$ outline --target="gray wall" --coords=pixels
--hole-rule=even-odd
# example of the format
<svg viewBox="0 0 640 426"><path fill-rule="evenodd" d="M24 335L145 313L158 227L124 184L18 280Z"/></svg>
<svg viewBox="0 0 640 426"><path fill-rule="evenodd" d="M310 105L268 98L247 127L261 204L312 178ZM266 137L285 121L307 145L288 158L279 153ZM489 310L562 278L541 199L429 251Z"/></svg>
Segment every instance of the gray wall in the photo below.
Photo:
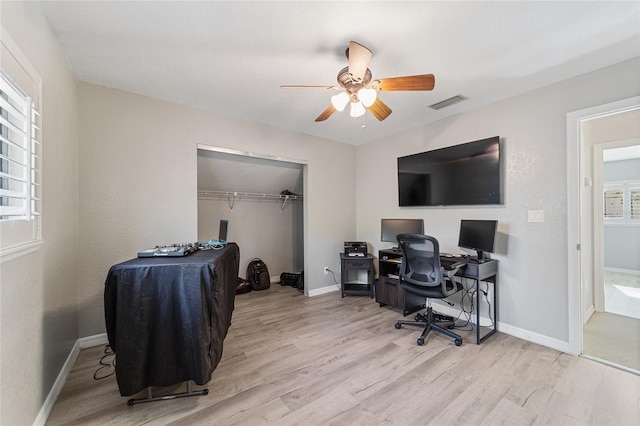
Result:
<svg viewBox="0 0 640 426"><path fill-rule="evenodd" d="M605 267L630 271L640 271L640 224L615 224L605 223L604 228L604 255ZM603 180L604 184L632 180L640 182L640 159L605 162L603 166Z"/></svg>
<svg viewBox="0 0 640 426"><path fill-rule="evenodd" d="M388 245L380 242L380 218L385 217L416 217L425 219L425 231L439 239L443 251L460 252L457 242L460 219L497 219L499 223L498 251L492 256L499 261L498 317L502 331L559 347L569 341L567 243L567 113L640 95L640 59L635 59L538 90L446 119L373 143L358 147L357 158L357 209L358 239L370 242L375 251ZM504 180L504 205L487 207L429 208L398 208L396 157L490 137L498 134L503 142ZM528 210L544 210L544 223L528 223Z"/></svg>
<svg viewBox="0 0 640 426"><path fill-rule="evenodd" d="M197 144L307 161L306 174L303 179L305 278L309 291L334 285L330 275L324 275L322 269L324 265L336 268L343 242L355 237L355 147L214 114L125 92L80 82L78 88L79 119L80 209L80 245L93 247L79 253L79 297L83 302L79 307L79 332L82 337L104 332L103 292L104 280L111 265L131 258L142 248L155 246L160 242L196 241L198 237ZM240 247L241 252L252 249Z"/></svg>
<svg viewBox="0 0 640 426"><path fill-rule="evenodd" d="M78 251L78 155L76 81L36 2L2 2L0 16L2 28L27 58L43 80L42 123L43 145L42 178L44 191L42 206L42 244L37 252L0 263L0 425L32 424L78 338L78 306L83 302L76 299Z"/></svg>

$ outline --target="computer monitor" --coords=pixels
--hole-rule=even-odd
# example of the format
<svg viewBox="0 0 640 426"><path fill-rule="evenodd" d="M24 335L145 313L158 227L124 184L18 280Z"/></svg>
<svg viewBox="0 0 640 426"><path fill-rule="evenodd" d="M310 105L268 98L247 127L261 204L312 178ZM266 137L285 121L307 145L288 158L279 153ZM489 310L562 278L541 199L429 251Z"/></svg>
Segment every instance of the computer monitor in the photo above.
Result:
<svg viewBox="0 0 640 426"><path fill-rule="evenodd" d="M495 239L497 228L497 220L461 220L458 246L464 248L475 250L477 254L478 261L482 262L488 259L486 252L493 252L495 248Z"/></svg>
<svg viewBox="0 0 640 426"><path fill-rule="evenodd" d="M396 238L398 234L406 233L417 234L424 234L424 223L423 219L381 219L381 242L388 242L397 243Z"/></svg>
<svg viewBox="0 0 640 426"><path fill-rule="evenodd" d="M219 230L218 241L219 241L224 244L226 244L227 240L228 228L228 220L226 220L222 219L221 221L220 219Z"/></svg>

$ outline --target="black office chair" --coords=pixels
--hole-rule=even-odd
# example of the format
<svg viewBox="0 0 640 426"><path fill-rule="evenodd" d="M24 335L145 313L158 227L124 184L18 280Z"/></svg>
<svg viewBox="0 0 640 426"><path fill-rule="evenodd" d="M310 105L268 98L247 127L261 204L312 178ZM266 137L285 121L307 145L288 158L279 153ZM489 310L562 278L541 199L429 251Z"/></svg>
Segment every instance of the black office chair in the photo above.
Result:
<svg viewBox="0 0 640 426"><path fill-rule="evenodd" d="M394 328L399 329L404 325L409 325L423 327L424 329L421 335L417 340L417 345L423 345L426 338L430 331L434 330L455 339L456 346L460 346L463 338L449 330L454 326L454 318L435 314L431 306L430 299L442 299L448 297L462 289L461 285L453 279L459 268L465 265L464 262L453 263L450 269L444 270L441 265L438 241L434 237L418 234L398 234L397 241L403 256L400 271L400 283L404 291L426 298L426 311L422 314L417 314L414 321L398 321Z"/></svg>

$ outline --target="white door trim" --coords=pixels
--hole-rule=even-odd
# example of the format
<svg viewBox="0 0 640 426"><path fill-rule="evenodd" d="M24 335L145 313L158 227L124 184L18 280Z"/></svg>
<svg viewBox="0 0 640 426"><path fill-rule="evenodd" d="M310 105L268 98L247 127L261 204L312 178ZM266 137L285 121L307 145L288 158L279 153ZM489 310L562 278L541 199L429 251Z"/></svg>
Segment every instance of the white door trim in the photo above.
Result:
<svg viewBox="0 0 640 426"><path fill-rule="evenodd" d="M582 229L582 199L581 195L582 183L585 177L581 171L581 160L585 148L581 142L580 125L582 121L635 109L640 106L640 96L622 100L577 111L567 113L567 216L568 308L569 334L568 351L574 355L580 355L582 351L582 273L581 249L580 244L583 238L584 232L591 232L591 230ZM582 249L591 250L591 247Z"/></svg>

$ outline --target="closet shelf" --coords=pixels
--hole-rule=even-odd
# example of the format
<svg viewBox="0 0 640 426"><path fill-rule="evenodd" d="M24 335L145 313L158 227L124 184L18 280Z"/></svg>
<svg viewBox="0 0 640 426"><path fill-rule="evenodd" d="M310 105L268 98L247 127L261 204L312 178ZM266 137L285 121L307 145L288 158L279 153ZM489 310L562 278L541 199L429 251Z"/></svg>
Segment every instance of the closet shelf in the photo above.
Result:
<svg viewBox="0 0 640 426"><path fill-rule="evenodd" d="M232 211L237 200L244 199L258 201L266 201L281 202L282 204L280 210L283 211L288 201L298 201L303 199L302 195L293 194L289 195L245 192L225 191L198 190L198 199L204 199L227 200Z"/></svg>

